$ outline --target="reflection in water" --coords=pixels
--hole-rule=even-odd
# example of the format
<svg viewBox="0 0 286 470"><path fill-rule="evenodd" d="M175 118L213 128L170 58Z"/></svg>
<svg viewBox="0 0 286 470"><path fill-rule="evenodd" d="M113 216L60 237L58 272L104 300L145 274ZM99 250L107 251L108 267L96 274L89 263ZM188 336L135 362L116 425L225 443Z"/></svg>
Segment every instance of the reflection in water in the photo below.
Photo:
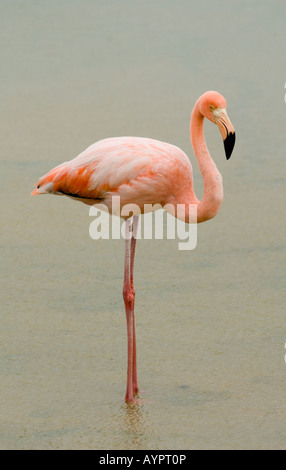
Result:
<svg viewBox="0 0 286 470"><path fill-rule="evenodd" d="M139 399L137 405L132 405L124 403L121 407L119 416L120 424L121 437L125 440L127 448L131 449L142 449L147 448L147 443L152 440L149 415L144 408L144 403Z"/></svg>

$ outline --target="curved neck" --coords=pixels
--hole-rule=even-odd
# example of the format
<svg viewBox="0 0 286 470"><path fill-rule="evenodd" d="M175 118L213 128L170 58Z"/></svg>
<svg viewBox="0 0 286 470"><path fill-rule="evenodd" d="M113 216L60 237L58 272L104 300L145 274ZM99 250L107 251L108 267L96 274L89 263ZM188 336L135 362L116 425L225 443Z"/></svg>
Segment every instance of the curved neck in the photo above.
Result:
<svg viewBox="0 0 286 470"><path fill-rule="evenodd" d="M203 127L204 117L200 112L198 108L198 103L196 103L191 116L191 124L190 128L191 134L191 140L196 158L202 175L204 186L204 192L202 200L198 203L197 210L197 222L199 223L212 218L217 214L223 198L223 192L222 177L210 155L205 141Z"/></svg>

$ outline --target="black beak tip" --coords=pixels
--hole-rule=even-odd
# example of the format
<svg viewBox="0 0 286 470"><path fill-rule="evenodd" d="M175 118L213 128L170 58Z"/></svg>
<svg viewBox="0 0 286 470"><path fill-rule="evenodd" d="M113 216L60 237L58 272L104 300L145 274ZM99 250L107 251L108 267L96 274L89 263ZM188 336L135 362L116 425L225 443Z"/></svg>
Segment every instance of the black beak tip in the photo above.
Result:
<svg viewBox="0 0 286 470"><path fill-rule="evenodd" d="M233 132L229 133L224 141L224 145L226 157L227 161L230 158L235 144L235 134L236 133Z"/></svg>

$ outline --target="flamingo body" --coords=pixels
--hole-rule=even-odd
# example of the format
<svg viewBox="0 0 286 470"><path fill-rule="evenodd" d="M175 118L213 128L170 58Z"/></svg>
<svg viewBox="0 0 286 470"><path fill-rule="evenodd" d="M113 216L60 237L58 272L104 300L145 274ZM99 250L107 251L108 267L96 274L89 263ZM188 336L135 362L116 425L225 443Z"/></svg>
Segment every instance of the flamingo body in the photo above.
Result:
<svg viewBox="0 0 286 470"><path fill-rule="evenodd" d="M169 203L183 203L187 200L195 204L199 201L194 194L193 185L192 168L189 158L181 149L173 145L149 138L133 137L118 137L101 140L90 146L75 158L56 167L40 179L32 195L52 193L68 195L75 198L79 198L86 204L93 205L97 202L105 204L111 213L112 205L112 196L120 196L121 206L128 204L136 204L144 214L144 204L159 204L163 207Z"/></svg>

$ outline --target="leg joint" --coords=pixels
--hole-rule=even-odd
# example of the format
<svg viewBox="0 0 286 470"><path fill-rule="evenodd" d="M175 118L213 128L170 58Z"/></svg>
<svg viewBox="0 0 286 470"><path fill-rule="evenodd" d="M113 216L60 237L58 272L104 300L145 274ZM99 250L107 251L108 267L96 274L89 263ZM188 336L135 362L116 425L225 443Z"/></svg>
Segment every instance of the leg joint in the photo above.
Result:
<svg viewBox="0 0 286 470"><path fill-rule="evenodd" d="M135 296L135 292L134 288L130 289L132 288L125 289L127 288L123 288L123 298L126 305L130 305L134 304Z"/></svg>

